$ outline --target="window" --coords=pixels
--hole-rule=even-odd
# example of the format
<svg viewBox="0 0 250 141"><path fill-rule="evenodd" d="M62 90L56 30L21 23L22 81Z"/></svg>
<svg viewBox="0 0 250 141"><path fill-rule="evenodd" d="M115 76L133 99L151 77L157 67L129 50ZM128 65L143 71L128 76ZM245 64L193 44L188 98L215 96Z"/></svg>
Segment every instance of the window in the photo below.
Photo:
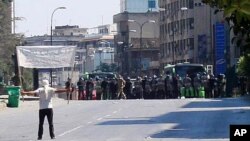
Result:
<svg viewBox="0 0 250 141"><path fill-rule="evenodd" d="M187 0L188 7L189 9L193 9L194 7L194 0Z"/></svg>
<svg viewBox="0 0 250 141"><path fill-rule="evenodd" d="M194 29L194 18L191 18L187 19L187 24L189 29Z"/></svg>
<svg viewBox="0 0 250 141"><path fill-rule="evenodd" d="M194 38L189 38L189 41L190 49L194 49Z"/></svg>

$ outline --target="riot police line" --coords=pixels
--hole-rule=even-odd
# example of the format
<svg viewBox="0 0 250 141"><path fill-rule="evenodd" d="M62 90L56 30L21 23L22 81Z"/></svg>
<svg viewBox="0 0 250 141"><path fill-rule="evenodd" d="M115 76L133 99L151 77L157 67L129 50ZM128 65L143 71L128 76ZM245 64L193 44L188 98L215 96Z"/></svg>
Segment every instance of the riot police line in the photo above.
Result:
<svg viewBox="0 0 250 141"><path fill-rule="evenodd" d="M75 93L77 94L77 100L100 100L123 99L165 99L188 98L215 98L222 97L226 96L226 80L225 75L221 74L216 77L213 75L202 74L198 73L193 76L186 75L185 77L181 77L177 74L172 75L167 72L165 76L159 76L153 75L151 78L150 76L138 77L133 79L129 77L124 78L120 75L115 78L105 78L101 79L97 77L88 79L80 78L76 85L73 84L71 85L76 87Z"/></svg>

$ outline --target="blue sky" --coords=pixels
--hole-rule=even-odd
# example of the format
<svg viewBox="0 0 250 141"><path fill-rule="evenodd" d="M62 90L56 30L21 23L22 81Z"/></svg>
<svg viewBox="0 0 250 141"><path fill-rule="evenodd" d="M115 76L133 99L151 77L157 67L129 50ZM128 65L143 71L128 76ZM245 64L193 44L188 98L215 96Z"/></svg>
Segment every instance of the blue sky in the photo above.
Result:
<svg viewBox="0 0 250 141"><path fill-rule="evenodd" d="M23 19L16 21L16 33L22 33L26 36L32 36L39 35L50 34L50 20L53 10L57 8L63 6L67 8L64 10L60 10L56 11L53 17L53 28L56 24L57 26L66 25L78 25L81 27L89 28L104 24L109 24L113 23L113 15L119 13L120 9L120 0L15 0L15 13L16 17L20 17Z"/></svg>

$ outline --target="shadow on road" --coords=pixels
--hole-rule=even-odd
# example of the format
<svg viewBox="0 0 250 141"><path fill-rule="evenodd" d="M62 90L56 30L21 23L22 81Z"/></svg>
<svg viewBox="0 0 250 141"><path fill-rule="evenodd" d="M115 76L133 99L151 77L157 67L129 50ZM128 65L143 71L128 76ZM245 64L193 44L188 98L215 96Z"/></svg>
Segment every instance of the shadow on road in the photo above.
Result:
<svg viewBox="0 0 250 141"><path fill-rule="evenodd" d="M250 107L250 99L247 97L243 97L241 98L233 98L217 99L213 99L213 101L195 101L188 104L182 107L185 108L224 108L229 107L227 108L234 107ZM242 101L240 102L235 102L237 101Z"/></svg>
<svg viewBox="0 0 250 141"><path fill-rule="evenodd" d="M246 102L235 102L236 99L221 99L219 100L211 101L207 102L207 101L202 102L196 101L190 103L182 107L182 109L175 112L171 112L166 114L155 117L141 117L141 119L137 117L132 117L121 119L115 119L109 118L108 121L102 122L97 125L135 125L142 124L140 125L154 124L158 126L157 124L166 126L170 128L168 128L150 135L151 138L172 138L195 139L229 139L229 128L230 124L250 124L250 119L248 118L250 114L250 110L238 108L238 110L232 107L249 107L250 104ZM216 107L220 107L231 108L229 109L213 109ZM194 108L203 108L201 109L192 109ZM170 126L174 124L176 126Z"/></svg>

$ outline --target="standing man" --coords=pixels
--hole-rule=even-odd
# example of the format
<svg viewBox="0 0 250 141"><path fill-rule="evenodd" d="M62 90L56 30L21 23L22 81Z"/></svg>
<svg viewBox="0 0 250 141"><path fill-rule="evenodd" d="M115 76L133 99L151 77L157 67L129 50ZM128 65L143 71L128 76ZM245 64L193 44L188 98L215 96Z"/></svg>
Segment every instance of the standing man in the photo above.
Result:
<svg viewBox="0 0 250 141"><path fill-rule="evenodd" d="M102 94L101 81L99 77L96 77L96 83L95 87L96 93L96 100L102 100Z"/></svg>
<svg viewBox="0 0 250 141"><path fill-rule="evenodd" d="M88 78L90 79L86 82L86 100L92 100L92 93L94 88L94 84L92 80L92 78Z"/></svg>
<svg viewBox="0 0 250 141"><path fill-rule="evenodd" d="M197 73L195 77L194 78L193 82L194 90L194 97L199 97L199 90L201 86L201 83L200 74Z"/></svg>
<svg viewBox="0 0 250 141"><path fill-rule="evenodd" d="M107 78L104 78L104 79L101 84L102 91L103 99L106 100L108 99L108 82Z"/></svg>
<svg viewBox="0 0 250 141"><path fill-rule="evenodd" d="M130 78L129 76L126 80L126 83L124 89L126 95L128 99L132 99L133 98L132 94L132 90L133 88L132 83L130 79Z"/></svg>
<svg viewBox="0 0 250 141"><path fill-rule="evenodd" d="M206 98L214 98L215 92L215 82L216 84L215 80L216 82L214 75L212 74L210 74L210 78L208 80L208 94L206 94Z"/></svg>
<svg viewBox="0 0 250 141"><path fill-rule="evenodd" d="M170 73L165 73L167 74L165 80L164 79L165 89L165 97L166 99L171 98L173 98L172 87L173 83L172 85L172 79L170 75Z"/></svg>
<svg viewBox="0 0 250 141"><path fill-rule="evenodd" d="M50 87L49 86L49 81L47 80L43 80L42 83L43 87L36 89L38 90L32 91L21 91L21 94L24 95L37 95L40 97L39 100L39 123L38 136L38 140L41 140L42 138L43 133L43 129L44 119L46 115L48 120L49 126L49 130L51 139L55 139L54 129L53 122L53 112L52 97L54 93L70 92L69 91L71 90L67 89L57 89Z"/></svg>
<svg viewBox="0 0 250 141"><path fill-rule="evenodd" d="M118 82L117 80L118 84L118 93L117 98L119 99L123 98L121 99L126 99L126 96L124 92L123 91L124 86L125 88L125 83L126 83L122 76L120 74L118 77Z"/></svg>
<svg viewBox="0 0 250 141"><path fill-rule="evenodd" d="M180 97L179 90L180 84L181 86L181 81L179 79L179 75L177 74L173 74L172 81L173 88L172 86L173 90L173 92L174 93L170 94L170 98L176 98Z"/></svg>
<svg viewBox="0 0 250 141"><path fill-rule="evenodd" d="M113 77L110 83L110 87L111 99L116 99L117 97L117 86L118 88L117 84L117 80L114 78Z"/></svg>
<svg viewBox="0 0 250 141"><path fill-rule="evenodd" d="M191 85L192 82L190 81L192 81L188 74L187 73L184 79L183 78L183 83L185 91L185 97L189 97L188 98L192 97L191 87L192 83Z"/></svg>
<svg viewBox="0 0 250 141"><path fill-rule="evenodd" d="M84 89L85 83L83 79L84 78L79 78L79 81L77 82L78 90L78 100L84 100Z"/></svg>
<svg viewBox="0 0 250 141"><path fill-rule="evenodd" d="M67 91L66 95L67 93L67 100L70 100L68 99L72 100L72 94L74 90L74 88L73 84L70 77L69 79L68 77L68 80L65 84L65 89L71 89L69 88L73 89L71 91Z"/></svg>

